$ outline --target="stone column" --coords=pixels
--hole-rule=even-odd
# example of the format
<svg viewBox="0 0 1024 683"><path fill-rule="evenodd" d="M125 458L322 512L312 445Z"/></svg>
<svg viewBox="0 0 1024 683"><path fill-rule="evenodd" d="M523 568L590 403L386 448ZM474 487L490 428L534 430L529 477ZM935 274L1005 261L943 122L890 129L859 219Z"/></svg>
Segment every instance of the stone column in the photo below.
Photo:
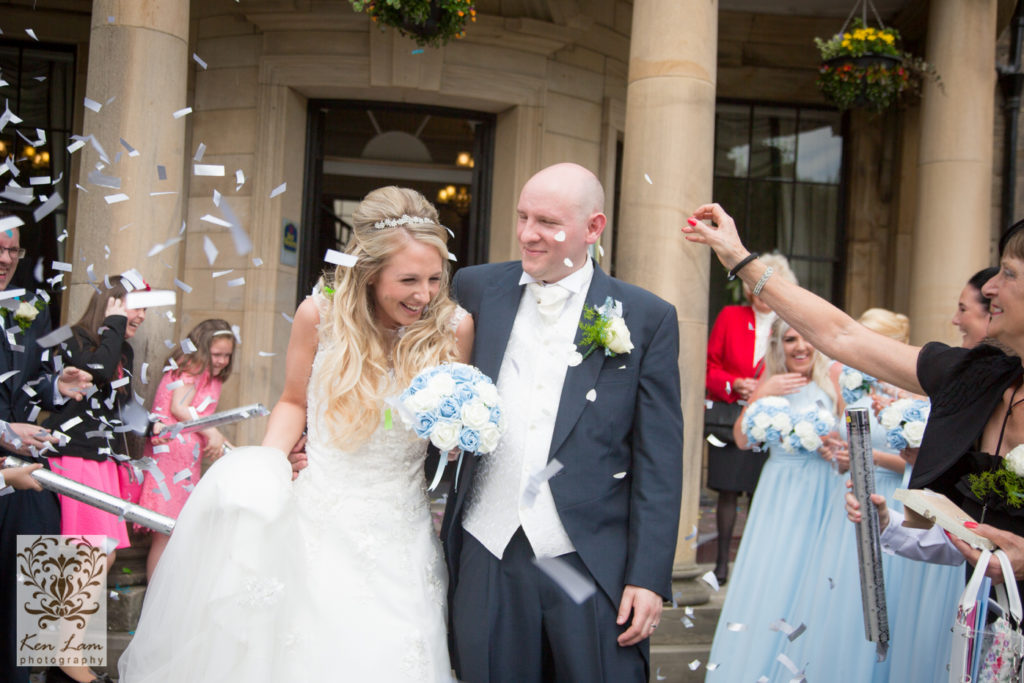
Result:
<svg viewBox="0 0 1024 683"><path fill-rule="evenodd" d="M71 234L72 271L68 320L76 321L93 291L86 271L90 263L97 278L137 267L154 289L173 288L173 278L180 272L181 246L173 246L152 257L146 257L153 246L177 236L182 224L183 195L188 191L183 170L185 133L188 117L173 119L173 113L186 107L186 91L189 63L188 47L189 3L185 0L148 0L144 3L125 0L93 0L86 90L82 95L102 105L98 113L86 106L82 134L93 136L106 155L106 161L91 143L80 149L78 184L88 191L77 191L77 208ZM158 370L151 369L150 378L155 380L168 350L162 340L174 338L174 327L165 313L174 309L152 309L134 343L137 369L147 360ZM98 186L88 178L100 162L102 174L119 180L120 188ZM129 198L109 204L107 200L120 193ZM136 391L143 394L147 388L136 382ZM166 195L150 196L157 192L174 192ZM132 154L122 141L137 151ZM163 181L157 166L163 166Z"/></svg>
<svg viewBox="0 0 1024 683"><path fill-rule="evenodd" d="M707 321L709 250L684 241L679 229L694 208L711 200L712 185L718 13L717 3L704 0L634 0L627 97L617 262L617 276L650 290L677 306L681 345L679 367L682 381L685 434L683 457L683 498L676 556L677 571L695 570L695 538L690 537L698 518L703 442L702 434Z"/></svg>
<svg viewBox="0 0 1024 683"><path fill-rule="evenodd" d="M926 58L941 74L943 88L928 82L922 99L916 223L913 234L909 313L914 344L936 339L960 343L950 322L962 286L974 272L990 264L993 151L993 126L995 87L996 0L934 0L930 3Z"/></svg>

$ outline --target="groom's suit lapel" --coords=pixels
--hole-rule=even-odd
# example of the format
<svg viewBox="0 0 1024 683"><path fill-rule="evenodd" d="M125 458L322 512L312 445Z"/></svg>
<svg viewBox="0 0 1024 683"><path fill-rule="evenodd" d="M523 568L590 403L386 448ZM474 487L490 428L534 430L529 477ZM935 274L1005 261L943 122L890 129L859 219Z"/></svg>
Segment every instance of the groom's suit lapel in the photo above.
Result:
<svg viewBox="0 0 1024 683"><path fill-rule="evenodd" d="M597 348L582 362L577 366L568 368L562 390L549 453L549 459L556 453L575 425L584 409L591 402L586 399L586 394L593 389L606 357L603 348ZM595 308L603 304L605 300L611 293L611 279L595 264L591 284L585 299L585 305ZM583 331L578 327L574 341L580 353L585 353L586 349L580 347Z"/></svg>
<svg viewBox="0 0 1024 683"><path fill-rule="evenodd" d="M496 280L490 284L482 300L490 303L481 307L476 321L475 362L476 366L496 383L520 303L523 285L518 284L522 273L521 269L510 269L510 273Z"/></svg>

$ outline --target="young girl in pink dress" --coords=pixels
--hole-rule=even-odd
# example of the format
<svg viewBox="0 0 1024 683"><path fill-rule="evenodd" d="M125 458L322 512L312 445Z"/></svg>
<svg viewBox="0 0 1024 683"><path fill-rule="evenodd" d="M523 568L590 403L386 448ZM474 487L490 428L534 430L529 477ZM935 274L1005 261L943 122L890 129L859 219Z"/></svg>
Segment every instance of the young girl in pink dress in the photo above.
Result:
<svg viewBox="0 0 1024 683"><path fill-rule="evenodd" d="M152 411L165 426L206 416L216 412L223 382L230 376L235 339L229 324L222 319L208 319L196 326L189 334L186 342L172 353L154 398ZM140 505L176 519L200 476L202 457L215 460L223 454L227 441L217 428L209 428L202 431L179 435L167 441L156 437L146 445L145 454L155 459L164 480L158 482L148 470L144 475ZM147 561L147 573L151 578L170 537L153 533ZM137 525L137 531L149 531Z"/></svg>

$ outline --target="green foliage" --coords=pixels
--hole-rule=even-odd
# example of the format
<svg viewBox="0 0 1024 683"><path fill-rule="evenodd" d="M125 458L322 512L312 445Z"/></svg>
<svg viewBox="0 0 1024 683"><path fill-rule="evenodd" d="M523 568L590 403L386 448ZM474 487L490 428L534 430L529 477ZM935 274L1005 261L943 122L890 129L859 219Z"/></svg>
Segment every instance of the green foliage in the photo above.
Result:
<svg viewBox="0 0 1024 683"><path fill-rule="evenodd" d="M367 13L373 22L395 28L403 35L413 39L420 45L428 45L439 48L450 40L464 37L466 22L476 22L476 12L471 0L349 0L355 11Z"/></svg>
<svg viewBox="0 0 1024 683"><path fill-rule="evenodd" d="M581 345L587 346L587 351L583 356L584 360L598 347L606 347L608 342L608 329L611 322L610 318L600 314L595 307L584 304L583 319L579 324L579 328L584 332L581 338Z"/></svg>
<svg viewBox="0 0 1024 683"><path fill-rule="evenodd" d="M1005 501L1010 507L1017 508L1024 506L1024 479L1008 469L1004 462L998 470L969 475L968 480L972 493L984 502L987 498L992 497Z"/></svg>

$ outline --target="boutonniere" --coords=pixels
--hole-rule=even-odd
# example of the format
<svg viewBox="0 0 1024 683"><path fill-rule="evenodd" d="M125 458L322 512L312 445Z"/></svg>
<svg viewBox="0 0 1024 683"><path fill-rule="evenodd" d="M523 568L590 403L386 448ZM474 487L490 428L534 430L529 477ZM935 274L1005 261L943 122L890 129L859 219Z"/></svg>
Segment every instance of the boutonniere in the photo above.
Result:
<svg viewBox="0 0 1024 683"><path fill-rule="evenodd" d="M19 326L22 331L26 331L31 326L41 310L43 304L37 299L33 302L20 302L17 308L14 312L14 320Z"/></svg>
<svg viewBox="0 0 1024 683"><path fill-rule="evenodd" d="M1024 503L1024 445L1018 445L1007 454L997 470L968 475L968 481L971 491L984 503L989 496L1004 500L1009 507L1020 508Z"/></svg>
<svg viewBox="0 0 1024 683"><path fill-rule="evenodd" d="M584 305L583 320L578 324L583 333L581 345L590 345L583 356L584 360L598 347L604 348L606 357L629 353L634 347L630 338L630 332L622 316L622 305L620 301L607 297L603 305L597 308L588 305Z"/></svg>

